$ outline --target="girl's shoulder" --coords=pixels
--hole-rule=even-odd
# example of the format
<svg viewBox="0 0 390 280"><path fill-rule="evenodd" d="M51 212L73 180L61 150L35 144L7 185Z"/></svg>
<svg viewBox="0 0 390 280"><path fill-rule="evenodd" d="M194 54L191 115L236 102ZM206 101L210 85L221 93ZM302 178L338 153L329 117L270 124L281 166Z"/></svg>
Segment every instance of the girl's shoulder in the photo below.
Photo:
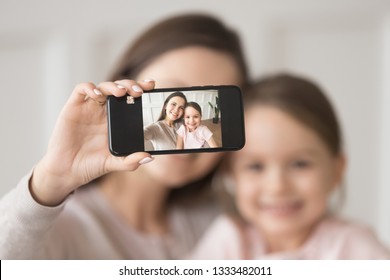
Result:
<svg viewBox="0 0 390 280"><path fill-rule="evenodd" d="M362 235L360 236L368 235L372 235L373 233L372 229L367 226L352 220L340 217L333 216L329 216L324 219L318 226L317 232L321 233L325 233L330 236L340 236L341 233L343 236L356 235Z"/></svg>
<svg viewBox="0 0 390 280"><path fill-rule="evenodd" d="M205 129L209 130L209 129L206 125L202 124L201 123L198 127L198 129Z"/></svg>
<svg viewBox="0 0 390 280"><path fill-rule="evenodd" d="M186 132L186 128L185 125L181 123L177 123L174 128L177 133L181 136L184 136L182 135Z"/></svg>
<svg viewBox="0 0 390 280"><path fill-rule="evenodd" d="M201 125L203 124L199 125L197 129L196 130L196 131L198 134L207 135L211 133L211 130L205 125Z"/></svg>
<svg viewBox="0 0 390 280"><path fill-rule="evenodd" d="M177 130L180 129L184 129L185 127L185 125L181 122L176 123L174 124L174 128Z"/></svg>
<svg viewBox="0 0 390 280"><path fill-rule="evenodd" d="M189 258L194 259L241 259L242 252L241 243L241 234L239 229L234 221L230 216L224 214L220 214L214 221L210 226L205 234L195 248L195 249Z"/></svg>
<svg viewBox="0 0 390 280"><path fill-rule="evenodd" d="M387 247L380 242L373 230L369 227L354 221L345 219L338 217L327 217L320 223L314 231L312 236L305 246L309 251L316 252L314 251L321 252L322 256L319 258L332 259L390 259L390 253Z"/></svg>

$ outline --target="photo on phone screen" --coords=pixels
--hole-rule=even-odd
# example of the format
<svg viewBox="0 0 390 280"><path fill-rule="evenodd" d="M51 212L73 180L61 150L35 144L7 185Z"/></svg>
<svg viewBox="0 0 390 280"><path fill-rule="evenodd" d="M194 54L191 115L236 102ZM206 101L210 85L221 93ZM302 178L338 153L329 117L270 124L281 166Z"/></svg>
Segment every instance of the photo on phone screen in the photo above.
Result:
<svg viewBox="0 0 390 280"><path fill-rule="evenodd" d="M215 89L199 91L172 91L153 93L145 93L142 97L144 136L145 151L160 151L174 148L179 149L223 148L222 138L221 119L218 92L219 91ZM167 121L172 122L171 126L167 125ZM172 139L177 141L171 143Z"/></svg>
<svg viewBox="0 0 390 280"><path fill-rule="evenodd" d="M166 154L204 152L230 151L240 149L244 146L245 140L243 112L241 90L236 86L196 86L198 87L156 89L144 93L138 98L133 98L127 95L122 97L109 96L107 103L109 149L113 155L122 156L141 151L145 151L151 154Z"/></svg>

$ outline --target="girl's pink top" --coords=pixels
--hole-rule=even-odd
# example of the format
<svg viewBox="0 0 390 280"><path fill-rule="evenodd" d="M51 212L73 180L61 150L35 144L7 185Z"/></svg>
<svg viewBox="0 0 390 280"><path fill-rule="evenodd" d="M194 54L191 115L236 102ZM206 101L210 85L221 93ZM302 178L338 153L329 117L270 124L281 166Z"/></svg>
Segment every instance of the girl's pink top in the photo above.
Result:
<svg viewBox="0 0 390 280"><path fill-rule="evenodd" d="M297 250L288 252L272 253L267 253L267 246L260 234L253 226L247 225L240 225L234 221L229 217L224 215L217 218L203 238L198 244L190 258L197 259L313 259L326 259L330 260L341 259L390 259L390 251L380 242L369 228L347 221L334 217L329 217L320 222L306 242Z"/></svg>

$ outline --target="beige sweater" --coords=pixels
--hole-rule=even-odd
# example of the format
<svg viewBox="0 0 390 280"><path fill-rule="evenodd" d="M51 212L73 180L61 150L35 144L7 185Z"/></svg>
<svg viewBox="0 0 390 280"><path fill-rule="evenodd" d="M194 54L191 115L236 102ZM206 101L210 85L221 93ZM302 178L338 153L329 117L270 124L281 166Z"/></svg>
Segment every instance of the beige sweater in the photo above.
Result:
<svg viewBox="0 0 390 280"><path fill-rule="evenodd" d="M0 259L179 259L189 253L217 213L213 205L203 205L196 208L186 209L173 208L169 213L169 220L171 232L170 236L162 236L142 233L132 228L122 220L114 211L97 188L92 185L86 186L78 190L63 203L56 207L45 207L35 202L28 189L28 184L31 174L27 174L20 182L17 187L12 190L0 200Z"/></svg>

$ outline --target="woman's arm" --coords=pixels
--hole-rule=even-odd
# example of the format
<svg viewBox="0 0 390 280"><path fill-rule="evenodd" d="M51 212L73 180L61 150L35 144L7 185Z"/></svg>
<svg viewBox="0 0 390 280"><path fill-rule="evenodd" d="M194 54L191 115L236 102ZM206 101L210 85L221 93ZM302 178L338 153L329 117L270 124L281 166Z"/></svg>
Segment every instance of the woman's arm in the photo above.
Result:
<svg viewBox="0 0 390 280"><path fill-rule="evenodd" d="M79 187L111 171L134 170L140 165L139 161L151 155L147 153L135 153L126 157L116 157L110 154L108 147L107 118L105 104L108 95L122 96L128 93L135 97L140 97L142 90L149 90L154 88L154 82L142 82L138 83L128 80L101 83L97 86L91 83L85 83L77 85L62 110L60 114L51 137L47 151L44 156L35 167L32 173L22 179L18 186L12 190L0 200L0 259L23 259L48 258L46 249L59 246L59 242L51 243L47 240L63 240L61 233L53 239L49 233L62 210L64 206L64 202L71 193ZM55 257L62 258L61 253ZM60 252L55 247L54 252Z"/></svg>
<svg viewBox="0 0 390 280"><path fill-rule="evenodd" d="M48 207L38 204L32 197L28 187L31 176L31 172L23 177L17 186L0 199L0 229L0 259L38 259L65 258L61 247L61 236L57 235L55 240L59 242L49 242L49 232L54 222L63 210L65 204L63 203L55 207ZM50 254L47 250L49 247L55 255Z"/></svg>
<svg viewBox="0 0 390 280"><path fill-rule="evenodd" d="M156 127L155 123L152 123L144 127L144 140L149 141L154 139L155 125Z"/></svg>

